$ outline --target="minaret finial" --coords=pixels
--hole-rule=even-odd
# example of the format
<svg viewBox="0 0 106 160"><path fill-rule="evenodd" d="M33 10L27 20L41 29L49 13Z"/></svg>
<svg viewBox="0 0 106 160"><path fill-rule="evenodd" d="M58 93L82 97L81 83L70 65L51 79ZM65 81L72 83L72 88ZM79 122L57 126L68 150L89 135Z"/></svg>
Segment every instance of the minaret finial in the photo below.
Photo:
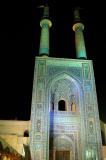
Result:
<svg viewBox="0 0 106 160"><path fill-rule="evenodd" d="M44 9L43 18L49 18L49 7L47 3L44 5Z"/></svg>
<svg viewBox="0 0 106 160"><path fill-rule="evenodd" d="M79 11L80 7L76 7L74 11L74 21L76 22L80 21L80 16Z"/></svg>

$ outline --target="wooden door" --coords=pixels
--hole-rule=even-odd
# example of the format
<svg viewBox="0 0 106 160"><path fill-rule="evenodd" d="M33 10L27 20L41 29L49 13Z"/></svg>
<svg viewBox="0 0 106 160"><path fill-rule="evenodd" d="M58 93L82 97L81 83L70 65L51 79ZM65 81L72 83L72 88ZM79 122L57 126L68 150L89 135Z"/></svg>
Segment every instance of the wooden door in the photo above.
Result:
<svg viewBox="0 0 106 160"><path fill-rule="evenodd" d="M70 151L56 151L55 158L55 160L70 160Z"/></svg>

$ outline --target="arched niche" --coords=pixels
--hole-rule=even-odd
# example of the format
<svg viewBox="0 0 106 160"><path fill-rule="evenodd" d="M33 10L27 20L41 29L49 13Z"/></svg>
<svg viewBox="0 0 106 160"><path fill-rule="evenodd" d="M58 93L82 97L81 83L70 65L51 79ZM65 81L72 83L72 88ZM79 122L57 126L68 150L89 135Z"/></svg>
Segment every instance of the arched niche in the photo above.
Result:
<svg viewBox="0 0 106 160"><path fill-rule="evenodd" d="M30 131L26 130L24 132L24 137L29 137L29 132Z"/></svg>
<svg viewBox="0 0 106 160"><path fill-rule="evenodd" d="M69 111L71 112L72 111L72 107L74 107L74 112L79 112L80 104L81 100L81 96L82 92L81 88L79 84L79 81L68 75L69 74L64 73L54 77L50 82L47 87L48 89L48 93L47 97L49 97L48 101L49 103L50 111L58 111L59 109L58 110L59 106L59 103L64 103L65 107L64 106L64 110L69 112ZM72 96L74 96L74 103L72 97ZM74 104L74 106L71 105ZM63 101L65 102L62 102Z"/></svg>
<svg viewBox="0 0 106 160"><path fill-rule="evenodd" d="M58 105L58 111L67 111L67 109L65 100L61 99L63 100L59 100Z"/></svg>
<svg viewBox="0 0 106 160"><path fill-rule="evenodd" d="M75 158L75 144L70 137L69 137L65 135L58 135L60 136L56 136L54 140L54 144L55 148L54 146L55 154L55 158L57 155L56 154L64 155L65 153L69 155L70 156L66 158L70 159L68 158L71 157L69 158L74 160Z"/></svg>

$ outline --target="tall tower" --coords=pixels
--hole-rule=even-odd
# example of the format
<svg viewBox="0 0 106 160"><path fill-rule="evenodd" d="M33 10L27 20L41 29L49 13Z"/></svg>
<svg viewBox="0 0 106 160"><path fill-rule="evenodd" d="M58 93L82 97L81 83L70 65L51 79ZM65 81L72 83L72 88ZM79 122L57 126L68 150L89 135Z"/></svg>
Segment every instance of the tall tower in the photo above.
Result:
<svg viewBox="0 0 106 160"><path fill-rule="evenodd" d="M84 39L82 30L83 31L84 30L84 26L83 23L80 22L80 17L78 8L76 8L74 12L74 22L75 22L73 26L73 30L75 31L75 41L76 53L76 57L80 59L87 59L86 51Z"/></svg>
<svg viewBox="0 0 106 160"><path fill-rule="evenodd" d="M41 56L45 56L43 55L49 56L49 29L52 25L51 21L49 19L49 9L48 5L45 5L44 10L43 16L40 22L40 25L42 29L41 30L40 46L39 51L39 55Z"/></svg>
<svg viewBox="0 0 106 160"><path fill-rule="evenodd" d="M75 21L73 27L74 32L75 30L75 43L76 47L77 59L53 58L49 57L49 27L51 27L51 21L49 20L48 7L49 6L45 6L44 11L44 15L41 22L41 35L39 55L41 56L36 57L34 74L33 89L32 99L31 120L30 145L32 160L102 160L101 145L101 134L98 109L96 92L92 61L87 59L85 46L84 41L83 33L84 25L80 22L79 13L77 9L75 12Z"/></svg>

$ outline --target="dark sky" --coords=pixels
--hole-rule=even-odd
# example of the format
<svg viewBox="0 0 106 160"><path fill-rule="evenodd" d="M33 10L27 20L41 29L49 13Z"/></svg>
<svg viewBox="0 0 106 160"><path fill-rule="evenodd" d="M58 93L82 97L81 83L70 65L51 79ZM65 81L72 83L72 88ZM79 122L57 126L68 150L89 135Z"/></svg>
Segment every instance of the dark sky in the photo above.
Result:
<svg viewBox="0 0 106 160"><path fill-rule="evenodd" d="M13 2L7 1L2 2L0 12L0 40L1 68L1 72L0 76L2 81L1 84L1 102L0 119L10 119L29 120L30 118L31 103L32 89L33 80L34 58L37 54L38 56L40 31L39 22L42 15L42 9L38 9L37 6L44 4L44 1L36 0L26 1L22 1L14 1ZM88 58L93 60L98 101L98 103L100 114L100 118L106 122L106 108L105 93L106 87L105 68L106 60L105 62L106 42L106 31L105 22L106 20L105 5L103 2L91 1L84 0L84 2L80 0L65 0L63 3L62 0L49 0L50 10L50 17L52 21L53 25L50 31L50 57L58 57L75 58L74 36L74 32L72 31L73 17L73 13L74 7L81 6L80 14L82 21L85 26L84 34L86 47Z"/></svg>

